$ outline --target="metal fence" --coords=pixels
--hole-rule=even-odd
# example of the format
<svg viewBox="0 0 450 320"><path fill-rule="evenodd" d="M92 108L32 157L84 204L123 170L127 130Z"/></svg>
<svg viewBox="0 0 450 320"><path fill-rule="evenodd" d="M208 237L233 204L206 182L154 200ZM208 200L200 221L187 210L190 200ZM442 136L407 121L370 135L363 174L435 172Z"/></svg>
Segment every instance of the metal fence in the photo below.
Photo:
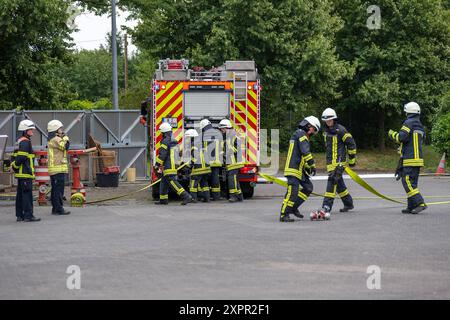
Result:
<svg viewBox="0 0 450 320"><path fill-rule="evenodd" d="M47 124L50 120L57 119L64 123L66 131L70 137L71 149L84 149L89 135L101 143L102 148L116 151L118 165L121 167L121 178L125 175L128 168L136 167L136 179L147 179L147 139L146 128L139 123L140 110L120 110L116 111L110 110L105 111L101 110L86 111L80 110L53 110L19 111L14 110L10 111L0 111L0 134L9 136L7 145L6 152L12 152L19 133L17 129L19 122L25 119L30 119L35 123L37 129L32 139L33 149L38 150L45 150L47 143Z"/></svg>

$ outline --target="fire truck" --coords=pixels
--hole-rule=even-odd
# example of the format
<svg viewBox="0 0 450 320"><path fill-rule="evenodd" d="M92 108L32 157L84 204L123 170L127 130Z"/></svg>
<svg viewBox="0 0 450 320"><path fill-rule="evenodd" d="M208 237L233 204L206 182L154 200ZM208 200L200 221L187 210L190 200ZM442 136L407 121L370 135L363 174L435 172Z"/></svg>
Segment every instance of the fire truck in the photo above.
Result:
<svg viewBox="0 0 450 320"><path fill-rule="evenodd" d="M150 96L141 106L141 122L147 125L149 138L148 150L150 171L149 175L154 182L158 177L154 169L156 157L159 151L162 135L158 130L159 126L164 122L168 122L173 127L173 138L178 141L179 146L183 147L183 133L189 129L198 129L199 121L205 118L209 119L215 129L224 117L230 120L241 139L242 153L245 165L240 170L238 177L245 198L252 198L256 184L260 160L260 98L261 86L256 66L254 61L227 61L221 66L206 70L201 67L189 68L189 61L184 59L180 60L165 59L159 61L152 83ZM179 179L182 184L187 187L188 177L183 170L179 170ZM153 198L159 198L159 186L155 185L152 190ZM225 179L221 177L222 189L226 194L227 190Z"/></svg>

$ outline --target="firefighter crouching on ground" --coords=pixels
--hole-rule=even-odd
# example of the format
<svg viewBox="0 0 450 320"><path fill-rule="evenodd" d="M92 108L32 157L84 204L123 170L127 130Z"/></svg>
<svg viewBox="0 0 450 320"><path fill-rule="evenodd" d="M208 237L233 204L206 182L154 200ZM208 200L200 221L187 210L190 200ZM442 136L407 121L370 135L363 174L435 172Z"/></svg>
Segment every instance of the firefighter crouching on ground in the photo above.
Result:
<svg viewBox="0 0 450 320"><path fill-rule="evenodd" d="M209 175L211 172L211 168L207 164L205 160L205 156L204 152L198 132L194 129L190 129L185 132L185 144L188 148L186 151L190 153L189 155L191 171L190 177L189 190L194 202L201 198L203 202L210 202L210 192L208 180L209 180Z"/></svg>
<svg viewBox="0 0 450 320"><path fill-rule="evenodd" d="M226 171L227 181L230 196L229 198L229 202L236 202L243 201L243 196L237 176L239 169L244 166L242 159L242 152L240 142L236 132L233 128L231 122L227 119L222 119L219 124L219 128L223 134L223 142L224 162Z"/></svg>
<svg viewBox="0 0 450 320"><path fill-rule="evenodd" d="M184 189L179 183L177 179L177 173L175 157L175 153L178 152L177 148L178 144L176 140L172 139L172 128L170 124L165 122L160 125L159 130L163 133L163 137L157 158L156 159L156 170L159 172L163 171L160 183L160 200L154 204L168 205L168 196L169 188L171 188L183 199L181 204L184 205L192 201L192 197Z"/></svg>
<svg viewBox="0 0 450 320"><path fill-rule="evenodd" d="M65 182L65 176L68 172L68 166L67 151L70 146L69 137L63 132L63 124L58 120L52 120L47 124L48 138L48 169L51 180L51 192L52 214L55 215L67 215L71 212L64 210L63 201Z"/></svg>
<svg viewBox="0 0 450 320"><path fill-rule="evenodd" d="M304 218L297 209L306 200L313 190L313 185L309 179L309 175L315 175L316 172L314 160L310 150L310 144L309 139L312 134L316 134L320 129L320 122L315 116L309 116L300 122L297 130L295 131L290 140L284 175L287 179L288 187L283 202L280 215L280 222L292 222L295 220L289 217L291 213L300 218ZM300 191L300 185L302 188Z"/></svg>
<svg viewBox="0 0 450 320"><path fill-rule="evenodd" d="M18 130L22 132L22 136L18 140L14 151L12 155L11 169L15 174L15 178L18 179L16 199L16 216L18 222L24 221L27 222L36 222L41 220L40 218L36 218L33 214L33 196L32 192L33 186L33 181L35 177L34 162L35 155L32 148L31 137L36 128L34 123L30 120L24 120L19 123Z"/></svg>
<svg viewBox="0 0 450 320"><path fill-rule="evenodd" d="M401 211L403 213L409 213L416 214L426 209L427 207L422 196L419 191L418 187L418 183L420 168L424 166L423 154L422 149L422 144L425 137L424 128L420 120L420 106L415 102L410 102L403 106L408 118L404 121L399 133L390 129L388 134L391 139L400 144L401 156L396 173L397 180L402 179L402 183L407 195L407 208Z"/></svg>
<svg viewBox="0 0 450 320"><path fill-rule="evenodd" d="M336 194L337 193L345 206L339 212L347 212L354 209L353 200L346 186L342 176L344 169L347 164L347 152L348 154L348 166L353 167L356 163L356 144L354 139L344 126L338 124L338 118L334 109L326 108L322 115L322 119L325 123L324 136L326 148L326 159L328 179L325 196L323 201L322 208L318 210L317 215L318 216L331 212Z"/></svg>
<svg viewBox="0 0 450 320"><path fill-rule="evenodd" d="M222 166L221 153L222 137L218 130L214 129L211 123L208 119L204 119L200 121L200 128L202 131L202 137L203 147L205 151L206 159L211 169L211 193L212 199L210 200L216 201L221 198L220 173Z"/></svg>

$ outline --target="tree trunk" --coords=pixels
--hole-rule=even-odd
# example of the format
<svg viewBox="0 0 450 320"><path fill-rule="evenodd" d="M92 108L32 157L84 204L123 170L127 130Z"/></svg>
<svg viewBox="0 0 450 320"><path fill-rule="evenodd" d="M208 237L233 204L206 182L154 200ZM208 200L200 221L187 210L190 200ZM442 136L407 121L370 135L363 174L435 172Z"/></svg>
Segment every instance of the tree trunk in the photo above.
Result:
<svg viewBox="0 0 450 320"><path fill-rule="evenodd" d="M378 113L378 149L383 152L385 151L385 114L383 110L380 110Z"/></svg>

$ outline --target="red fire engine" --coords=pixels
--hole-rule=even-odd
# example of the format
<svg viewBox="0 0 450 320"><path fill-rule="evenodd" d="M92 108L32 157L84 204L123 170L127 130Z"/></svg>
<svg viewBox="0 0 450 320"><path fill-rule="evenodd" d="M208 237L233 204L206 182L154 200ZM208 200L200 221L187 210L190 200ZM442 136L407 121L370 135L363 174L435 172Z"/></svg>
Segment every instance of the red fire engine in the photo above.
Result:
<svg viewBox="0 0 450 320"><path fill-rule="evenodd" d="M246 198L252 197L257 180L260 152L260 82L254 61L226 61L222 66L208 70L198 67L190 69L188 60L174 60L166 59L160 60L152 82L151 95L141 107L142 120L148 124L149 144L148 148L150 175L153 181L157 179L154 168L156 155L159 151L162 135L158 130L159 126L164 122L170 123L173 128L173 136L182 146L184 131L195 127L204 118L209 119L213 126L217 128L219 121L225 118L229 119L242 140L243 158L246 165L240 170L239 179L243 193ZM158 186L154 186L153 191L153 197L158 198ZM182 183L186 180L181 171L179 179ZM222 190L227 190L224 182Z"/></svg>

